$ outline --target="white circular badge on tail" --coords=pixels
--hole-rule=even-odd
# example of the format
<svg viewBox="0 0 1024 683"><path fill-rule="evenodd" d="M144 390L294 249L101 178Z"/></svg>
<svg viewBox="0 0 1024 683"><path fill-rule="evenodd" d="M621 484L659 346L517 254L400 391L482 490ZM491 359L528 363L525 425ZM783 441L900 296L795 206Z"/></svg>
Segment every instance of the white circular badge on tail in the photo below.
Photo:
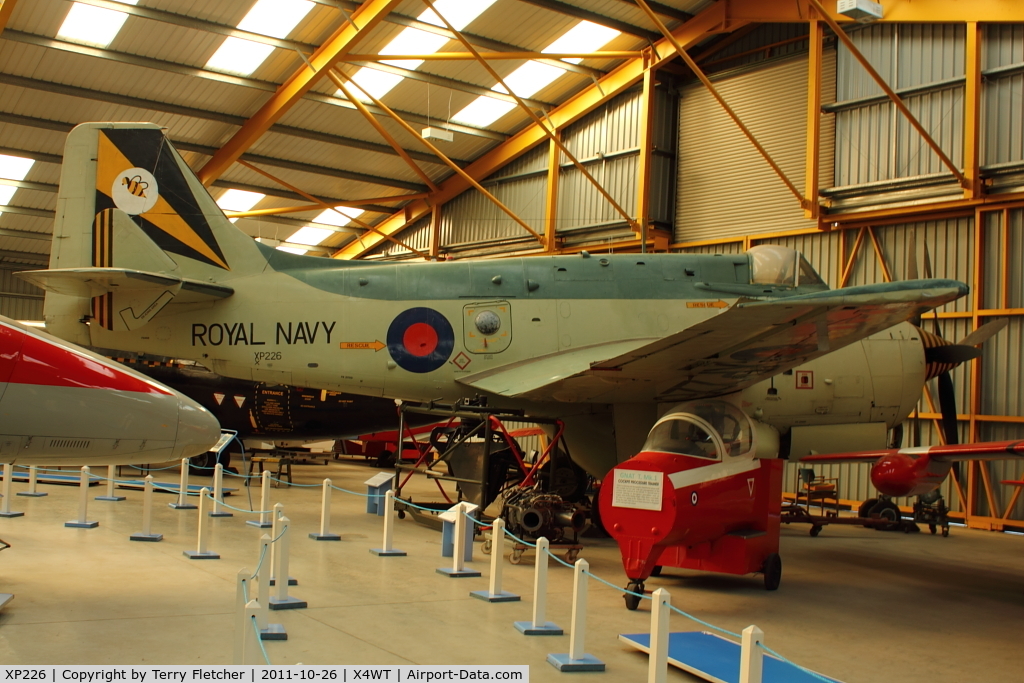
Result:
<svg viewBox="0 0 1024 683"><path fill-rule="evenodd" d="M131 215L138 215L146 212L153 208L158 198L158 188L156 179L149 171L136 167L127 169L116 176L111 189L111 196L116 206L123 211Z"/></svg>

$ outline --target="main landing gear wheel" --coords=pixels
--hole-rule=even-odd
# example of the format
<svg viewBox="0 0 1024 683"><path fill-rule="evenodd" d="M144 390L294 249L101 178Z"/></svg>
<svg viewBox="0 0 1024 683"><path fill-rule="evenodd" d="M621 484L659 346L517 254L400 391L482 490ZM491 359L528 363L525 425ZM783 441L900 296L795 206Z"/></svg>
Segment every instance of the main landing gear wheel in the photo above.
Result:
<svg viewBox="0 0 1024 683"><path fill-rule="evenodd" d="M645 585L643 581L630 581L625 588L627 592L623 595L626 607L629 611L635 611L638 607L642 598L640 597L644 592Z"/></svg>
<svg viewBox="0 0 1024 683"><path fill-rule="evenodd" d="M870 512L870 516L876 516L888 522L887 524L875 527L881 530L890 531L899 530L901 523L902 515L897 505L890 500L879 500Z"/></svg>
<svg viewBox="0 0 1024 683"><path fill-rule="evenodd" d="M763 575L765 589L769 591L777 590L781 582L782 566L781 559L778 554L772 553L765 558L761 571Z"/></svg>
<svg viewBox="0 0 1024 683"><path fill-rule="evenodd" d="M863 518L869 518L871 511L879 502L877 498L869 498L861 503L858 509L858 517ZM864 528L871 528L871 525L864 524Z"/></svg>

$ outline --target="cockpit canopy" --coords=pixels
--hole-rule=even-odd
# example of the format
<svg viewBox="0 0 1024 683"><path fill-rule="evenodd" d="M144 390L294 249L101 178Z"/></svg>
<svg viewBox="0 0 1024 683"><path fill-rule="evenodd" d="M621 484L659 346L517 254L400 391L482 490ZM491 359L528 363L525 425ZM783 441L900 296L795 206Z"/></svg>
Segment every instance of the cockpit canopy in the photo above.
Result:
<svg viewBox="0 0 1024 683"><path fill-rule="evenodd" d="M684 403L674 408L657 422L649 434L642 451L676 454L711 459L721 459L723 454L733 457L748 453L752 447L752 425L750 419L737 407L725 401L711 399Z"/></svg>
<svg viewBox="0 0 1024 683"><path fill-rule="evenodd" d="M825 285L821 278L803 256L796 250L778 245L766 244L751 247L747 252L751 257L751 283L756 284L793 286L816 285Z"/></svg>

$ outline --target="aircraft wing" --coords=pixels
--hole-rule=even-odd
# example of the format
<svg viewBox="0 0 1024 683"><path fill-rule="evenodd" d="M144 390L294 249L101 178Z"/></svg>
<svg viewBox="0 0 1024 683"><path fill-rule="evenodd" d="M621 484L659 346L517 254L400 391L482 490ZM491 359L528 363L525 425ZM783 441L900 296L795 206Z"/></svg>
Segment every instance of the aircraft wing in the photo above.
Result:
<svg viewBox="0 0 1024 683"><path fill-rule="evenodd" d="M102 267L85 267L81 268L26 271L16 273L19 277L45 290L59 294L88 298L130 290L162 290L173 289L180 294L178 299L181 303L212 299L221 299L232 295L234 290L226 286L164 274L129 269Z"/></svg>
<svg viewBox="0 0 1024 683"><path fill-rule="evenodd" d="M934 462L951 462L973 460L1004 460L1024 457L1024 439L1014 441L988 442L965 444L940 445L897 449L888 449L835 454L822 454L805 456L799 459L801 463L824 464L874 462L883 457L899 454L917 457L928 456Z"/></svg>
<svg viewBox="0 0 1024 683"><path fill-rule="evenodd" d="M919 280L863 286L760 301L742 299L720 314L667 337L655 340L643 339L574 349L464 377L460 382L496 394L542 401L592 402L683 401L727 394L744 388L885 329L967 293L967 286L954 280Z"/></svg>

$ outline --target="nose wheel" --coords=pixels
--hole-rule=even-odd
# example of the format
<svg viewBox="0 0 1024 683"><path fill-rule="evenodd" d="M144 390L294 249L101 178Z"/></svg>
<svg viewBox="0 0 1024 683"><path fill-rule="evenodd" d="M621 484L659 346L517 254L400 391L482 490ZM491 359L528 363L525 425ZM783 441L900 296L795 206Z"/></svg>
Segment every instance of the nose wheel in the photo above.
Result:
<svg viewBox="0 0 1024 683"><path fill-rule="evenodd" d="M645 583L642 581L630 581L625 588L627 592L623 595L626 607L629 611L635 611L638 607L642 598L641 597L645 592Z"/></svg>
<svg viewBox="0 0 1024 683"><path fill-rule="evenodd" d="M781 582L782 568L782 564L780 556L775 553L771 553L765 559L761 571L763 575L765 589L769 591L777 590Z"/></svg>

